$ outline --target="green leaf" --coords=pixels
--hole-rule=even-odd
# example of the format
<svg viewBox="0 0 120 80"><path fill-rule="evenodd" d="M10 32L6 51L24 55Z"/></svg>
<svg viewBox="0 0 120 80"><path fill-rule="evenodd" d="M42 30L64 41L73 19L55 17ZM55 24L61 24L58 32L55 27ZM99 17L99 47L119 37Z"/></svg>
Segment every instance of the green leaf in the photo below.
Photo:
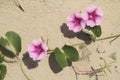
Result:
<svg viewBox="0 0 120 80"><path fill-rule="evenodd" d="M0 50L0 62L1 64L4 60L4 57L1 52Z"/></svg>
<svg viewBox="0 0 120 80"><path fill-rule="evenodd" d="M66 45L62 48L68 59L70 59L72 61L78 61L79 57L79 53L78 53L77 49L71 46Z"/></svg>
<svg viewBox="0 0 120 80"><path fill-rule="evenodd" d="M7 72L6 66L2 64L0 64L0 80L4 80L4 78Z"/></svg>
<svg viewBox="0 0 120 80"><path fill-rule="evenodd" d="M18 55L20 53L21 49L21 40L20 36L16 33L12 31L10 31L6 33L6 36L9 43L14 49L16 54Z"/></svg>
<svg viewBox="0 0 120 80"><path fill-rule="evenodd" d="M5 48L9 45L9 44L7 40L5 38L1 37L0 40L0 45Z"/></svg>
<svg viewBox="0 0 120 80"><path fill-rule="evenodd" d="M67 60L65 55L59 48L55 48L54 53L55 51L55 57L57 62L61 68L63 68L67 66Z"/></svg>
<svg viewBox="0 0 120 80"><path fill-rule="evenodd" d="M100 37L102 33L101 28L101 26L96 26L90 29L92 30L92 31L96 37Z"/></svg>

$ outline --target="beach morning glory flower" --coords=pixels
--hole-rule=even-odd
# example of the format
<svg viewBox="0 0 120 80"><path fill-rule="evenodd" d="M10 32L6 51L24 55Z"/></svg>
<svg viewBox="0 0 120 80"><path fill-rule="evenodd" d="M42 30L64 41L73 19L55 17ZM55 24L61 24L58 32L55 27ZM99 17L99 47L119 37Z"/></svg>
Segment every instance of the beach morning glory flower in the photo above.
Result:
<svg viewBox="0 0 120 80"><path fill-rule="evenodd" d="M40 60L45 56L46 56L48 48L44 41L40 38L41 39L35 40L33 40L29 45L27 50L29 54L30 57L35 61Z"/></svg>
<svg viewBox="0 0 120 80"><path fill-rule="evenodd" d="M67 17L67 25L69 29L70 30L71 30L76 33L77 32L81 31L84 27L85 28L86 25L85 18L82 14L78 13L74 13L70 15Z"/></svg>
<svg viewBox="0 0 120 80"><path fill-rule="evenodd" d="M87 8L85 13L84 13L87 19L86 23L88 24L86 25L92 27L100 25L101 21L102 23L103 17L103 11L101 10L102 9L96 6L92 6Z"/></svg>

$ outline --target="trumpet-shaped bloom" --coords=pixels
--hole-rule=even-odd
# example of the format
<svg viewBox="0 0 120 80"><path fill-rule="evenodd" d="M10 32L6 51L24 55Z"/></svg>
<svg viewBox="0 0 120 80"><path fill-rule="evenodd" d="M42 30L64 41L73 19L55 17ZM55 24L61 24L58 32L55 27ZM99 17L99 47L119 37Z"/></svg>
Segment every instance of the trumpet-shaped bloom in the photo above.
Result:
<svg viewBox="0 0 120 80"><path fill-rule="evenodd" d="M35 61L40 60L45 56L46 56L48 48L44 41L40 38L41 39L35 40L34 40L29 44L28 48L27 52L28 51L30 57Z"/></svg>
<svg viewBox="0 0 120 80"><path fill-rule="evenodd" d="M74 13L70 15L67 17L67 25L69 29L70 30L71 30L76 33L77 32L81 31L84 27L85 28L86 25L85 18L82 14L78 13Z"/></svg>
<svg viewBox="0 0 120 80"><path fill-rule="evenodd" d="M87 8L85 13L84 13L87 19L86 23L88 24L86 25L92 27L100 25L103 19L103 10L102 12L101 8L94 6L89 7Z"/></svg>

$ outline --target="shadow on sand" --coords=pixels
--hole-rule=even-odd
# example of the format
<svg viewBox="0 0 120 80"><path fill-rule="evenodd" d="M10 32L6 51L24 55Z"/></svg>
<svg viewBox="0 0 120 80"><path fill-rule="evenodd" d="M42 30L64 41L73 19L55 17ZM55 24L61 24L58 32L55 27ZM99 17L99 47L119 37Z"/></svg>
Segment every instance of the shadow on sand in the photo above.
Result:
<svg viewBox="0 0 120 80"><path fill-rule="evenodd" d="M77 33L73 33L75 32L69 30L66 24L67 23L63 23L60 28L62 33L63 33L63 36L68 38L72 38L77 37L77 38L82 40L85 41L86 44L90 44L91 43L90 36L89 35L84 33L81 31Z"/></svg>

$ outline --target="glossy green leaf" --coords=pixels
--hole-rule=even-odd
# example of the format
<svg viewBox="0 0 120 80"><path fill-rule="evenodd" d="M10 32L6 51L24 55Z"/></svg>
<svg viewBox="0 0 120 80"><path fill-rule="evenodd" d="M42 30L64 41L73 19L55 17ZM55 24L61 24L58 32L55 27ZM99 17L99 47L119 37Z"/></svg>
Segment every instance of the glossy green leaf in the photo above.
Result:
<svg viewBox="0 0 120 80"><path fill-rule="evenodd" d="M54 51L56 60L60 67L63 68L67 66L67 60L65 55L59 48L55 48L55 50Z"/></svg>
<svg viewBox="0 0 120 80"><path fill-rule="evenodd" d="M14 49L16 54L18 55L20 53L21 49L21 40L20 36L16 33L12 31L10 31L6 33L6 36L9 43Z"/></svg>
<svg viewBox="0 0 120 80"><path fill-rule="evenodd" d="M5 38L1 37L0 40L0 45L5 48L9 45L9 44L7 40Z"/></svg>
<svg viewBox="0 0 120 80"><path fill-rule="evenodd" d="M79 53L78 53L77 49L71 46L66 45L62 48L68 59L70 59L72 61L78 61L79 57Z"/></svg>
<svg viewBox="0 0 120 80"><path fill-rule="evenodd" d="M4 80L4 78L7 72L6 66L2 64L0 64L0 80Z"/></svg>
<svg viewBox="0 0 120 80"><path fill-rule="evenodd" d="M90 29L92 30L92 31L96 37L100 37L102 33L101 28L101 26L96 26Z"/></svg>

